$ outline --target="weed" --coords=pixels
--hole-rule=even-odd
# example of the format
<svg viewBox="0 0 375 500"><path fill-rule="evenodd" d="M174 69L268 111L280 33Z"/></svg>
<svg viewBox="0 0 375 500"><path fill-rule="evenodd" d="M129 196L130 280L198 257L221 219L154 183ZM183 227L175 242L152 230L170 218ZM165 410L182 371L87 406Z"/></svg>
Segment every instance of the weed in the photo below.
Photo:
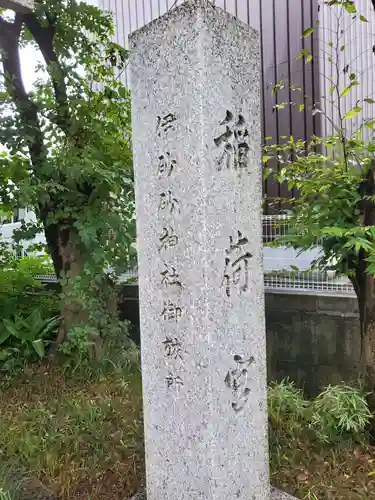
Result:
<svg viewBox="0 0 375 500"><path fill-rule="evenodd" d="M22 476L21 478L15 467L5 463L0 463L0 500L18 500L20 491L20 487L22 480Z"/></svg>
<svg viewBox="0 0 375 500"><path fill-rule="evenodd" d="M327 442L333 442L338 438L349 438L358 441L363 441L363 436L372 416L370 411L364 394L358 389L344 385L339 385L335 386L328 386L312 403L311 407L312 413L310 426L314 429L320 439Z"/></svg>

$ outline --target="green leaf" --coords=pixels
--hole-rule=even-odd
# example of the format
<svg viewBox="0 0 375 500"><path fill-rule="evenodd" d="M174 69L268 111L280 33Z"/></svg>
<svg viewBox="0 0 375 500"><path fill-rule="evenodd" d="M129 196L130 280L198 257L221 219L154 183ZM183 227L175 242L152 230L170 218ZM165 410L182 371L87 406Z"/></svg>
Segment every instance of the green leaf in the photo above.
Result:
<svg viewBox="0 0 375 500"><path fill-rule="evenodd" d="M271 169L267 168L265 168L263 172L264 177L264 181L265 179L266 181L271 174Z"/></svg>
<svg viewBox="0 0 375 500"><path fill-rule="evenodd" d="M45 347L42 339L37 339L32 342L32 345L35 351L38 355L41 360L45 355Z"/></svg>
<svg viewBox="0 0 375 500"><path fill-rule="evenodd" d="M343 236L344 232L345 231L341 228L335 227L326 227L322 229L322 233L326 235L335 236Z"/></svg>
<svg viewBox="0 0 375 500"><path fill-rule="evenodd" d="M332 85L329 90L330 95L332 95L336 87L336 85Z"/></svg>
<svg viewBox="0 0 375 500"><path fill-rule="evenodd" d="M0 361L4 361L10 357L12 353L13 352L9 349L0 349Z"/></svg>
<svg viewBox="0 0 375 500"><path fill-rule="evenodd" d="M349 94L351 87L351 85L348 85L348 86L344 88L344 89L340 94L341 97L343 97L347 95L348 94Z"/></svg>
<svg viewBox="0 0 375 500"><path fill-rule="evenodd" d="M345 47L343 44L340 48L340 51L343 52L345 48Z"/></svg>
<svg viewBox="0 0 375 500"><path fill-rule="evenodd" d="M1 345L10 337L11 333L7 330L2 330L2 332L0 334L0 345Z"/></svg>
<svg viewBox="0 0 375 500"><path fill-rule="evenodd" d="M353 118L359 114L362 108L359 106L355 106L352 110L348 111L344 116L343 119L346 120Z"/></svg>
<svg viewBox="0 0 375 500"><path fill-rule="evenodd" d="M356 7L353 1L349 0L345 1L344 0L343 6L346 11L350 14L355 14L357 11Z"/></svg>
<svg viewBox="0 0 375 500"><path fill-rule="evenodd" d="M306 29L303 33L302 37L305 38L309 37L313 32L315 30L311 27L310 27Z"/></svg>
<svg viewBox="0 0 375 500"><path fill-rule="evenodd" d="M349 76L349 79L352 81L356 79L356 75L355 73L351 73Z"/></svg>
<svg viewBox="0 0 375 500"><path fill-rule="evenodd" d="M330 41L328 45L331 47L333 47L333 45L334 45L332 41Z"/></svg>
<svg viewBox="0 0 375 500"><path fill-rule="evenodd" d="M16 324L10 320L9 319L5 319L4 318L3 323L6 329L9 333L9 335L11 335L20 340L23 340L23 337L22 332L19 331Z"/></svg>
<svg viewBox="0 0 375 500"><path fill-rule="evenodd" d="M299 112L302 112L305 108L305 104L300 104L299 107Z"/></svg>
<svg viewBox="0 0 375 500"><path fill-rule="evenodd" d="M368 98L368 97L364 99L365 102L370 104L374 104L375 102L372 98Z"/></svg>
<svg viewBox="0 0 375 500"><path fill-rule="evenodd" d="M312 54L309 54L306 58L306 59L305 63L309 63L313 58Z"/></svg>
<svg viewBox="0 0 375 500"><path fill-rule="evenodd" d="M360 20L363 22L368 22L368 20L362 15L360 15Z"/></svg>
<svg viewBox="0 0 375 500"><path fill-rule="evenodd" d="M350 91L353 86L355 86L359 85L359 82L357 81L353 81L341 92L340 96L343 97L347 95Z"/></svg>
<svg viewBox="0 0 375 500"><path fill-rule="evenodd" d="M267 162L273 157L265 155L263 157L263 163L265 164L269 163Z"/></svg>

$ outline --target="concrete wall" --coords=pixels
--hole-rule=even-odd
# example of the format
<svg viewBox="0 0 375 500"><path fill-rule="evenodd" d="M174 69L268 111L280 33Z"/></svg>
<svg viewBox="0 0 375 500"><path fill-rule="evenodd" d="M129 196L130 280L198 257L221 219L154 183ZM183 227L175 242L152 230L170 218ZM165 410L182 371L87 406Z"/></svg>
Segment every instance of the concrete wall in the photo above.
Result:
<svg viewBox="0 0 375 500"><path fill-rule="evenodd" d="M328 385L359 380L360 341L359 324L356 299L348 297L340 297L294 294L266 293L266 312L268 367L269 380L279 380L288 377L295 381L309 395L313 395ZM132 339L139 343L138 286L124 286L122 300L121 317L132 322L133 326L131 333Z"/></svg>
<svg viewBox="0 0 375 500"><path fill-rule="evenodd" d="M360 353L360 335L357 302L355 298L291 294L269 293L266 296L266 315L268 362L269 378L280 380L285 377L289 377L305 389L306 393L312 395L329 384L337 384L343 382L358 381Z"/></svg>

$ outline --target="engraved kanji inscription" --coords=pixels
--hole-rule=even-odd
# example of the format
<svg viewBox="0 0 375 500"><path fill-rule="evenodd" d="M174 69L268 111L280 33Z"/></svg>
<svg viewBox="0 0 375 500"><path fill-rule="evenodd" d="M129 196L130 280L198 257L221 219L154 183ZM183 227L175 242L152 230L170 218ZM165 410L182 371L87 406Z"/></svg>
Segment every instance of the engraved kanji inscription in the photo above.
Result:
<svg viewBox="0 0 375 500"><path fill-rule="evenodd" d="M219 171L225 166L226 168L243 169L249 167L249 153L250 149L249 142L249 133L244 115L240 114L236 118L231 111L227 110L225 118L219 125L225 127L225 131L220 135L214 139L214 143L221 151L217 161L217 167Z"/></svg>
<svg viewBox="0 0 375 500"><path fill-rule="evenodd" d="M223 282L225 286L225 292L228 297L230 297L233 290L234 289L241 293L247 291L249 286L249 260L253 257L246 247L249 245L249 240L239 230L236 238L229 236L229 246L226 251L224 274Z"/></svg>
<svg viewBox="0 0 375 500"><path fill-rule="evenodd" d="M172 337L166 336L166 338L163 342L163 343L165 350L165 355L167 358L180 359L182 360L183 358L182 342L175 337Z"/></svg>
<svg viewBox="0 0 375 500"><path fill-rule="evenodd" d="M175 232L173 228L169 227L164 227L163 230L159 236L159 243L160 241L159 251L166 250L177 246L179 241L179 239Z"/></svg>
<svg viewBox="0 0 375 500"><path fill-rule="evenodd" d="M164 136L172 129L173 131L177 118L176 114L172 113L167 113L166 115L162 116L157 116L157 135L160 137L164 135Z"/></svg>
<svg viewBox="0 0 375 500"><path fill-rule="evenodd" d="M171 190L168 190L168 191L160 193L159 207L159 211L167 211L172 214L175 213L179 213L180 211L180 204L176 197L175 198Z"/></svg>
<svg viewBox="0 0 375 500"><path fill-rule="evenodd" d="M171 388L174 387L178 392L180 389L184 384L180 376L174 376L170 371L168 375L165 379L167 386L167 388Z"/></svg>
<svg viewBox="0 0 375 500"><path fill-rule="evenodd" d="M165 175L169 177L177 166L177 161L173 158L169 152L166 152L166 153L159 156L158 159L158 177L160 178L164 176Z"/></svg>
<svg viewBox="0 0 375 500"><path fill-rule="evenodd" d="M176 304L169 300L168 301L164 301L164 306L161 315L165 321L168 321L177 322L181 319L182 315L182 308L178 307Z"/></svg>
<svg viewBox="0 0 375 500"><path fill-rule="evenodd" d="M232 392L232 401L231 406L236 413L244 409L248 401L251 390L248 386L248 370L250 366L255 361L254 356L246 359L239 355L235 355L234 360L236 364L236 368L228 371L224 381L228 388L230 388Z"/></svg>
<svg viewBox="0 0 375 500"><path fill-rule="evenodd" d="M164 263L165 270L160 273L161 277L161 283L165 286L167 287L176 286L180 288L182 287L182 284L180 280L180 277L176 270L173 266L166 263Z"/></svg>

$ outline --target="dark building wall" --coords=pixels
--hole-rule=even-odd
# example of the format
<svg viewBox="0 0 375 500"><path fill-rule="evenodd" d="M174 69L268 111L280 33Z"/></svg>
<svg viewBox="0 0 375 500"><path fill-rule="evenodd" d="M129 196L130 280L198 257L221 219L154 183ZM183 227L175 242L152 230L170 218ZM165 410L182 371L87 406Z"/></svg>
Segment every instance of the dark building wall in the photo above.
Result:
<svg viewBox="0 0 375 500"><path fill-rule="evenodd" d="M265 301L266 308L267 354L269 380L280 380L287 377L294 381L310 395L314 395L320 390L330 384L357 381L359 376L360 338L357 304L355 298L275 293L266 293ZM139 325L138 286L124 286L121 310L121 317L132 322L131 337L138 345L140 340Z"/></svg>

